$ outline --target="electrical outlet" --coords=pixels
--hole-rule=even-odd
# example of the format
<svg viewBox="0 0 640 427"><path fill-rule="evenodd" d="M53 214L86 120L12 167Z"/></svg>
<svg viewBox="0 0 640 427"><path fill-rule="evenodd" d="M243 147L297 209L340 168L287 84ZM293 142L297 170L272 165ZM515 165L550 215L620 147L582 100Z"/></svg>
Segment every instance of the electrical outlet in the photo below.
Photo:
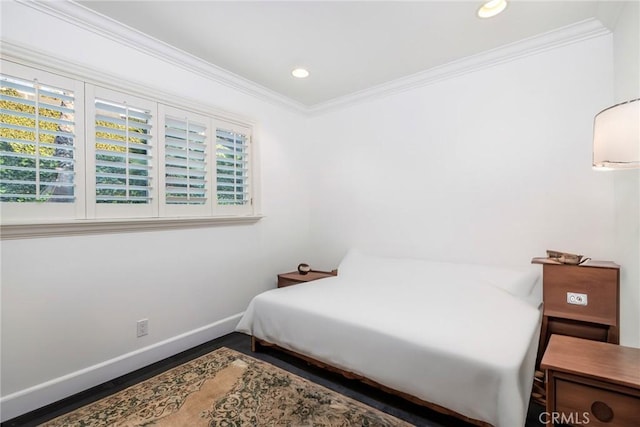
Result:
<svg viewBox="0 0 640 427"><path fill-rule="evenodd" d="M570 304L577 305L586 306L588 305L588 301L587 294L579 293L567 292L567 303Z"/></svg>
<svg viewBox="0 0 640 427"><path fill-rule="evenodd" d="M148 319L142 319L137 322L137 337L141 337L147 335L149 332Z"/></svg>

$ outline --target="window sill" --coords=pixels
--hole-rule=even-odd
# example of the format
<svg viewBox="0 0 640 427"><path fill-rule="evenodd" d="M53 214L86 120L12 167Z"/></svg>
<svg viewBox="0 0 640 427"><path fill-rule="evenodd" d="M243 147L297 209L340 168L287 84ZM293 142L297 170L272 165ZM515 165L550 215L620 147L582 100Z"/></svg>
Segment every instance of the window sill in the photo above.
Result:
<svg viewBox="0 0 640 427"><path fill-rule="evenodd" d="M77 220L57 222L11 223L0 224L0 239L5 240L85 235L168 230L209 227L223 225L250 224L258 221L264 216L260 215L253 215L249 216L215 217L205 217L155 218L86 220Z"/></svg>

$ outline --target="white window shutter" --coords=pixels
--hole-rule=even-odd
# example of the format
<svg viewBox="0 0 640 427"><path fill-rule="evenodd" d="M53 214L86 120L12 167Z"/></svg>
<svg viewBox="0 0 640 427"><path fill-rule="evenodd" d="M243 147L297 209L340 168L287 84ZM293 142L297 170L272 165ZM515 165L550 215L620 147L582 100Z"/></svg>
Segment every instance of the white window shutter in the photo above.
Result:
<svg viewBox="0 0 640 427"><path fill-rule="evenodd" d="M88 85L86 104L89 118L88 129L88 163L93 163L88 175L90 184L95 185L95 191L91 192L89 200L89 209L96 218L148 217L158 216L158 207L157 169L154 165L157 153L154 124L156 113L156 103L98 87Z"/></svg>
<svg viewBox="0 0 640 427"><path fill-rule="evenodd" d="M82 133L84 129L82 109L77 109L77 97L82 104L83 86L76 81L2 60L2 73L0 77L0 198L4 217L39 218L75 218L83 213L84 203Z"/></svg>
<svg viewBox="0 0 640 427"><path fill-rule="evenodd" d="M220 213L233 214L251 213L251 191L250 146L251 136L250 129L227 122L216 121L216 183L217 209Z"/></svg>
<svg viewBox="0 0 640 427"><path fill-rule="evenodd" d="M209 135L211 126L210 119L204 116L165 105L159 105L160 126L159 143L160 171L159 176L161 181L160 200L160 216L206 216L211 215L211 179L209 146L211 142Z"/></svg>
<svg viewBox="0 0 640 427"><path fill-rule="evenodd" d="M132 91L136 96L0 59L0 204L2 224L8 226L79 219L97 220L86 223L100 223L104 220L121 220L147 218L222 217L247 216L255 213L254 198L258 194L254 175L255 161L252 145L252 126L209 107L179 100L180 109L148 98L146 93Z"/></svg>

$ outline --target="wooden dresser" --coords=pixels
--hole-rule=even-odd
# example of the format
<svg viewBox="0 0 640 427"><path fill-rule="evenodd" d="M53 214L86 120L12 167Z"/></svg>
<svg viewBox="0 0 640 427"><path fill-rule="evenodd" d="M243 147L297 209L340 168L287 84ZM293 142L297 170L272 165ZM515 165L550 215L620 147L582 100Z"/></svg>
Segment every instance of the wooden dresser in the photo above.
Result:
<svg viewBox="0 0 640 427"><path fill-rule="evenodd" d="M546 390L544 374L540 368L542 357L552 334L562 335L617 344L619 343L619 304L620 284L619 280L620 266L610 261L590 261L582 265L543 264L543 314L534 385L533 398L542 405L546 404Z"/></svg>
<svg viewBox="0 0 640 427"><path fill-rule="evenodd" d="M640 349L566 336L552 335L542 360L541 368L547 372L547 396L545 420L550 425L563 424L620 427L640 426Z"/></svg>

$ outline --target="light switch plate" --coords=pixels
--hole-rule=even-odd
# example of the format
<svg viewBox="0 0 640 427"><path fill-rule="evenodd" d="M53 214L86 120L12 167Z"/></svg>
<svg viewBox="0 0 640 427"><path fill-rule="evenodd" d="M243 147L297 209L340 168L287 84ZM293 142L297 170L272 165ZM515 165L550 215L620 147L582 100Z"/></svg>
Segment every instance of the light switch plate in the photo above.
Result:
<svg viewBox="0 0 640 427"><path fill-rule="evenodd" d="M588 299L587 294L579 293L567 292L567 303L570 304L576 305L587 306L588 304Z"/></svg>

